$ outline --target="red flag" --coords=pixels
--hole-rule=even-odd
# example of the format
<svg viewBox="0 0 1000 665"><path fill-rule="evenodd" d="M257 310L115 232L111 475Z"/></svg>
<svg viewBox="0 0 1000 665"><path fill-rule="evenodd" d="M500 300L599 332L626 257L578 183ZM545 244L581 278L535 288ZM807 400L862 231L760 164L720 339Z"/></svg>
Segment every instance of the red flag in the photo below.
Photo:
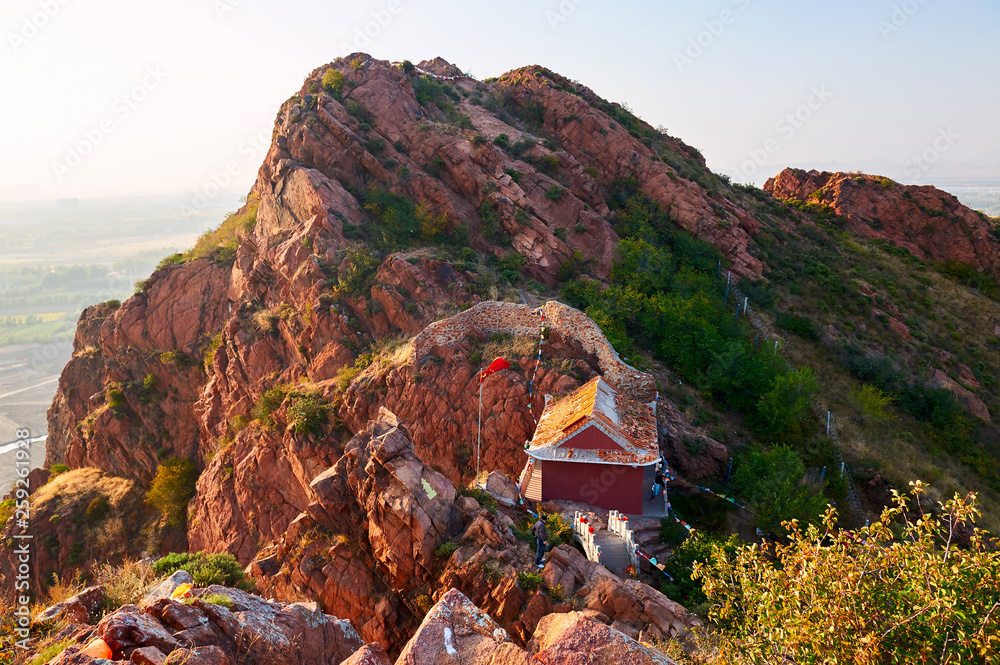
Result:
<svg viewBox="0 0 1000 665"><path fill-rule="evenodd" d="M488 376L496 372L511 367L510 363L501 357L498 357L490 364L488 368L480 372L479 381L481 382Z"/></svg>

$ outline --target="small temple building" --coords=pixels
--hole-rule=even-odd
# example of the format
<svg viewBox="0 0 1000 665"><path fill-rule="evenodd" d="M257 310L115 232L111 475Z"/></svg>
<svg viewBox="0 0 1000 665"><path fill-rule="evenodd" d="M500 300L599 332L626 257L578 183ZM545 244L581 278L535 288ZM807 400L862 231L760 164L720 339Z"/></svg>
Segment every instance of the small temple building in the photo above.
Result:
<svg viewBox="0 0 1000 665"><path fill-rule="evenodd" d="M644 404L629 398L602 377L597 377L561 400L547 400L532 440L526 449L528 460L521 477L521 490L524 498L536 501L558 500L577 501L628 514L642 514L644 497L651 489L646 482L647 472L660 461L654 403Z"/></svg>

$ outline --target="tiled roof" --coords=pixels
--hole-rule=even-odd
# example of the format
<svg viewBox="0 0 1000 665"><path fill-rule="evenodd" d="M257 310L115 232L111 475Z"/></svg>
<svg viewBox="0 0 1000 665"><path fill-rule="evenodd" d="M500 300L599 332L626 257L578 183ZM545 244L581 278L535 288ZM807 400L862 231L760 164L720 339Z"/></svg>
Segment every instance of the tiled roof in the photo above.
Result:
<svg viewBox="0 0 1000 665"><path fill-rule="evenodd" d="M529 455L537 459L627 465L647 465L655 463L660 457L657 438L655 414L651 406L634 401L621 394L603 378L597 377L563 399L547 404L540 418L532 441L527 451ZM573 447L573 437L589 427L596 427L618 445L622 450L604 450Z"/></svg>

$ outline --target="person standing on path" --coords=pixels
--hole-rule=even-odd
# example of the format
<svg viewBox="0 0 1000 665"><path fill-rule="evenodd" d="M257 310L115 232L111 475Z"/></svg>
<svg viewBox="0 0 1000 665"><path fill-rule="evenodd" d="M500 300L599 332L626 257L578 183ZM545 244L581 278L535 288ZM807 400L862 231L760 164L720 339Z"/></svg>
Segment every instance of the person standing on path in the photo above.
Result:
<svg viewBox="0 0 1000 665"><path fill-rule="evenodd" d="M548 537L547 528L540 512L538 519L532 527L532 532L535 538L536 544L536 556L535 563L538 568L545 568L543 563Z"/></svg>
<svg viewBox="0 0 1000 665"><path fill-rule="evenodd" d="M650 501L653 501L660 493L664 485L664 479L662 471L658 465L656 469L654 483L651 490L651 496Z"/></svg>

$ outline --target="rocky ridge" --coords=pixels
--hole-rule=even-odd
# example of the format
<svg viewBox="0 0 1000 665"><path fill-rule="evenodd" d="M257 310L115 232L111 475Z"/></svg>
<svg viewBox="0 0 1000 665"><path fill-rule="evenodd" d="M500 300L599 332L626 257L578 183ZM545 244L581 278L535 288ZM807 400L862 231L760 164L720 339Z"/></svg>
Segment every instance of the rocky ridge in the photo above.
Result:
<svg viewBox="0 0 1000 665"><path fill-rule="evenodd" d="M906 249L921 259L959 262L996 277L1000 276L1000 240L995 223L987 217L961 204L956 197L932 186L905 186L879 176L840 172L836 173L786 169L765 183L764 190L780 200L814 203L831 208L848 222L847 229L866 239L880 238Z"/></svg>

